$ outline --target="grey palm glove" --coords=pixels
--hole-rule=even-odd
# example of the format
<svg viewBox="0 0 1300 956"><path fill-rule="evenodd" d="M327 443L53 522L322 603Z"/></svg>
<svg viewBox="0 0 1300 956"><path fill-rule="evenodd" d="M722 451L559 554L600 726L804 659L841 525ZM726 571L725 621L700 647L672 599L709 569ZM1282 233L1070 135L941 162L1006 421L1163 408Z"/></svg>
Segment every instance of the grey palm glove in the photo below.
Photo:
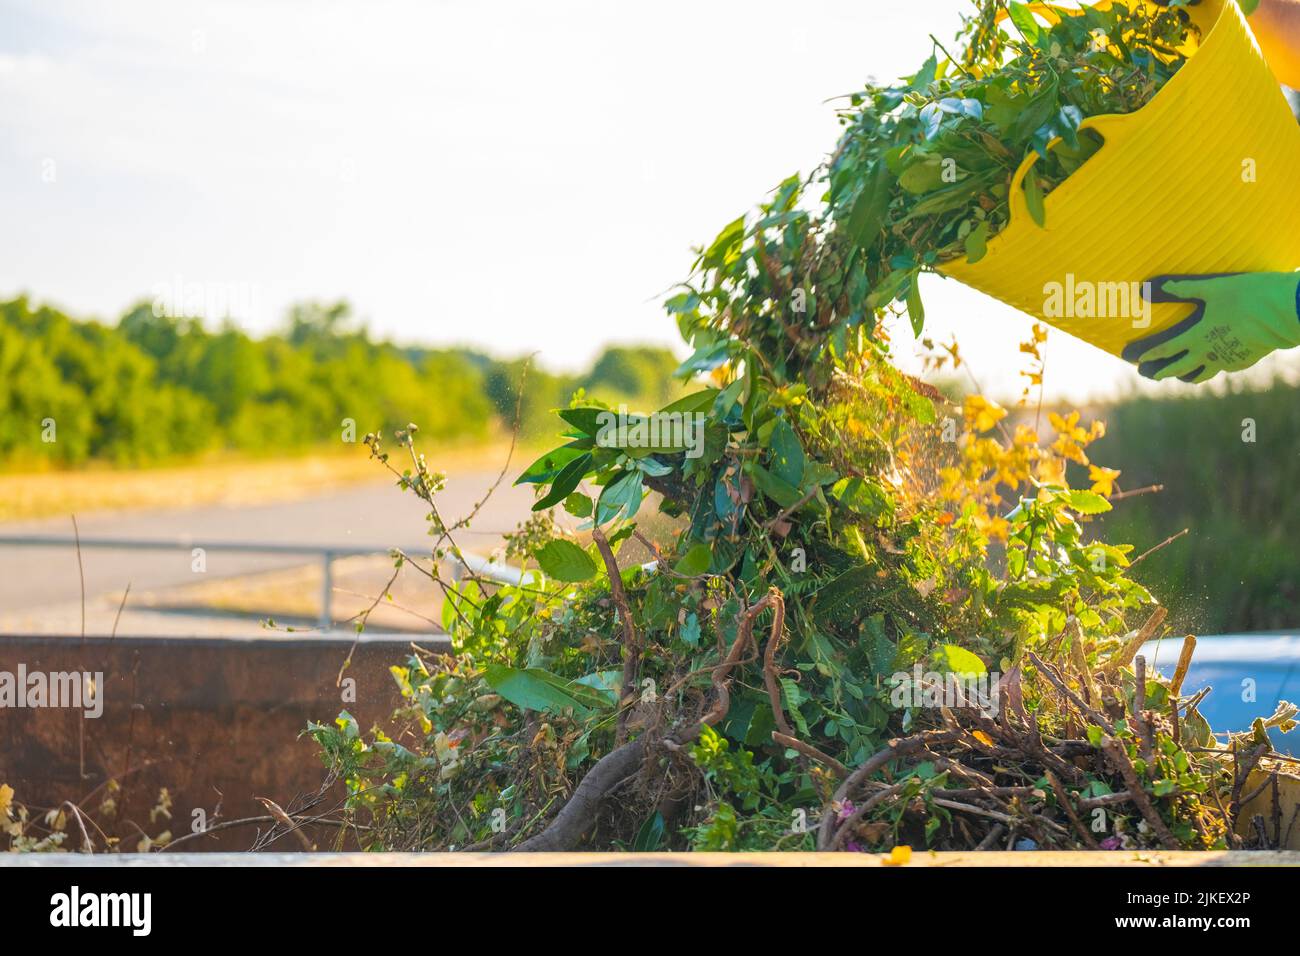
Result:
<svg viewBox="0 0 1300 956"><path fill-rule="evenodd" d="M1300 273L1241 273L1237 274L1194 276L1157 276L1150 280L1147 298L1154 303L1182 302L1195 303L1195 312L1174 326L1126 345L1121 357L1138 365L1139 373L1156 381L1174 377L1189 382L1205 382L1222 371L1236 371L1250 367L1271 352L1300 345Z"/></svg>

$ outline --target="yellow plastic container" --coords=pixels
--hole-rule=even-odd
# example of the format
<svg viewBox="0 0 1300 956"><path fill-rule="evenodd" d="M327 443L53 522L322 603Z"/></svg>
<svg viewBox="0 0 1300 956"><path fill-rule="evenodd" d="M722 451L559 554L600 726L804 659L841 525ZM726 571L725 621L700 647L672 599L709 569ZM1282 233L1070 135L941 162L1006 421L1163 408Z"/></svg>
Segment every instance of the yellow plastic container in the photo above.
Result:
<svg viewBox="0 0 1300 956"><path fill-rule="evenodd" d="M1181 303L1145 305L1130 300L1143 281L1160 274L1200 274L1251 271L1289 271L1300 268L1300 129L1237 4L1226 1L1198 49L1152 101L1134 114L1088 117L1080 128L1095 130L1105 141L1099 152L1045 197L1046 225L1040 229L1029 214L1021 185L1037 154L1027 157L1012 178L1008 226L989 242L986 256L973 265L962 258L942 265L942 272L1117 356L1127 343L1170 326L1189 314L1192 306Z"/></svg>

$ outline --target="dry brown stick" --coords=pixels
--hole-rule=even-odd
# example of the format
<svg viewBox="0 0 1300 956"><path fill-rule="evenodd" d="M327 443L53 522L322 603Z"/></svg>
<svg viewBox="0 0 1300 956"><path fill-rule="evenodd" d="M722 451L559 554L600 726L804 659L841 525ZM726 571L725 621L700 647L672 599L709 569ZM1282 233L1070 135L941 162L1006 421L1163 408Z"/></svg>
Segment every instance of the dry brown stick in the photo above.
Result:
<svg viewBox="0 0 1300 956"><path fill-rule="evenodd" d="M118 609L116 613L110 635L110 642L115 640L116 635L121 616L128 598L131 588L131 583L128 582Z"/></svg>
<svg viewBox="0 0 1300 956"><path fill-rule="evenodd" d="M811 744L798 739L785 716L777 674L776 655L784 638L784 604L782 596L775 587L769 593L773 609L773 620L764 654L764 681L777 730L772 732L773 740L829 767L841 778L848 776L850 771L845 765Z"/></svg>
<svg viewBox="0 0 1300 956"><path fill-rule="evenodd" d="M1271 788L1273 784L1273 779L1276 775L1275 770L1258 786L1251 791L1245 794L1241 799L1240 803L1244 806L1249 804L1267 790Z"/></svg>
<svg viewBox="0 0 1300 956"><path fill-rule="evenodd" d="M341 687L344 674L351 665L354 654L360 642L362 630L367 622L370 615L382 600L384 596L389 594L391 588L396 581L401 569L400 564L394 571L387 583L374 598L372 602L366 610L357 615L352 620L360 621L360 626L356 632L354 640L339 669L336 679L336 687ZM322 607L322 617L325 612Z"/></svg>
<svg viewBox="0 0 1300 956"><path fill-rule="evenodd" d="M1189 634L1185 636L1175 672L1169 686L1170 695L1176 696L1180 693L1182 685L1190 665L1197 641L1194 635Z"/></svg>
<svg viewBox="0 0 1300 956"><path fill-rule="evenodd" d="M1131 801L1131 795L1126 789L1116 792L1095 797L1079 799L1078 808L1082 811L1087 812L1096 808L1125 803Z"/></svg>
<svg viewBox="0 0 1300 956"><path fill-rule="evenodd" d="M1045 775L1053 789L1059 803L1069 819L1072 826L1089 849L1096 850L1100 848L1095 839L1080 819L1073 805L1071 798L1058 778L1049 770L1045 770Z"/></svg>
<svg viewBox="0 0 1300 956"><path fill-rule="evenodd" d="M1243 844L1243 839L1234 831L1232 816L1224 806L1221 797L1217 783L1211 786L1209 791L1213 798L1216 806L1226 827L1228 840L1230 848L1240 848Z"/></svg>
<svg viewBox="0 0 1300 956"><path fill-rule="evenodd" d="M987 850L994 845L1006 830L1005 826L1000 823L996 823L990 830L976 847L976 851L983 851Z"/></svg>
<svg viewBox="0 0 1300 956"><path fill-rule="evenodd" d="M1089 718L1108 733L1113 732L1110 723L1099 713L1080 698L1055 671L1053 667L1042 660L1034 652L1030 651L1028 656L1039 672L1061 692L1079 711L1081 715Z"/></svg>
<svg viewBox="0 0 1300 956"><path fill-rule="evenodd" d="M815 487L806 493L792 505L784 509L775 516L764 523L762 527L764 531L768 531L789 517L814 498L820 489Z"/></svg>
<svg viewBox="0 0 1300 956"><path fill-rule="evenodd" d="M1135 659L1134 718L1142 757L1149 766L1152 762L1154 745L1152 728L1146 712L1146 661L1144 656L1139 654Z"/></svg>
<svg viewBox="0 0 1300 956"><path fill-rule="evenodd" d="M1023 797L1032 795L1036 788L1029 786L984 787L961 788L957 789L939 788L931 791L933 795L951 799L967 799L981 796L1002 797Z"/></svg>
<svg viewBox="0 0 1300 956"><path fill-rule="evenodd" d="M823 850L829 846L833 835L834 804L842 802L854 789L887 764L894 760L935 744L952 742L959 735L951 730L938 731L926 731L904 738L892 738L884 748L855 769L836 791L831 801L824 810L822 824L819 830L818 849Z"/></svg>
<svg viewBox="0 0 1300 956"><path fill-rule="evenodd" d="M1281 831L1282 813L1280 801L1280 785L1278 772L1274 771L1271 775L1272 787L1272 820L1274 828L1275 849L1282 849L1282 835Z"/></svg>
<svg viewBox="0 0 1300 956"><path fill-rule="evenodd" d="M619 747L602 757L582 779L569 799L543 831L519 844L514 850L521 852L564 851L571 849L595 823L597 809L608 791L638 768L644 759L645 743L644 737L639 737Z"/></svg>
<svg viewBox="0 0 1300 956"><path fill-rule="evenodd" d="M268 798L256 797L257 801L261 803L279 823L295 835L306 851L311 852L316 848L301 830L298 824L277 804Z"/></svg>
<svg viewBox="0 0 1300 956"><path fill-rule="evenodd" d="M644 736L623 744L601 758L583 778L570 798L544 830L513 848L522 852L559 851L571 849L594 826L598 805L610 791L640 767L645 757L646 745ZM731 672L741 660L752 639L753 620L764 610L781 597L775 589L738 616L736 637L725 659L713 671L714 702L701 718L693 724L663 739L660 743L674 750L687 741L697 737L704 726L712 726L726 716L730 705L729 680Z"/></svg>
<svg viewBox="0 0 1300 956"><path fill-rule="evenodd" d="M1240 754L1234 742L1232 753L1234 758L1234 780L1229 807L1231 812L1232 821L1235 822L1242 805L1241 792L1250 774L1263 756L1271 747L1269 743L1260 744L1246 755L1244 768L1240 759Z"/></svg>
<svg viewBox="0 0 1300 956"><path fill-rule="evenodd" d="M1121 650L1110 657L1102 667L1102 674L1109 677L1117 673L1120 668L1129 665L1142 646L1154 636L1166 617L1168 612L1164 607L1158 606L1146 621L1125 644Z"/></svg>
<svg viewBox="0 0 1300 956"><path fill-rule="evenodd" d="M243 826L264 823L279 823L279 819L271 814L214 823L199 831L185 834L159 847L155 852L161 853L170 851L176 846L188 841L212 834L218 831ZM365 830L369 827L358 825L351 821L319 818L310 818L295 822L295 827L322 825L346 829Z"/></svg>
<svg viewBox="0 0 1300 956"><path fill-rule="evenodd" d="M1084 781L1084 774L1079 768L1070 763L1060 754L1045 746L1036 725L1024 727L1023 733L1019 733L1013 728L1007 711L1003 710L1003 723L999 726L981 715L976 715L976 721L987 725L985 729L991 734L994 727L1002 734L1011 738L1015 745L1015 750L1021 753L1031 752L1039 757L1045 764L1053 767L1073 782L1080 783ZM1091 752L1091 746L1085 744L1085 752Z"/></svg>
<svg viewBox="0 0 1300 956"><path fill-rule="evenodd" d="M1163 541L1149 549L1131 562L1129 566L1131 568L1152 554L1162 549L1188 533L1190 529L1185 528L1181 531L1167 538Z"/></svg>
<svg viewBox="0 0 1300 956"><path fill-rule="evenodd" d="M1133 803L1137 806L1145 821L1157 835L1166 849L1175 850L1179 848L1178 842L1160 816L1145 790L1129 758L1122 742L1111 736L1107 736L1103 742L1102 749L1126 783Z"/></svg>
<svg viewBox="0 0 1300 956"><path fill-rule="evenodd" d="M592 537L603 559L610 582L611 595L619 614L623 633L624 659L616 737L616 745L625 742L627 734L627 723L631 713L631 704L635 699L637 688L636 683L640 660L639 642L630 606L623 588L620 571L607 538L599 526L592 529Z"/></svg>
<svg viewBox="0 0 1300 956"><path fill-rule="evenodd" d="M686 742L695 739L706 725L712 726L725 717L730 707L729 674L740 662L744 652L751 644L753 622L762 611L780 600L780 593L774 587L765 597L738 615L736 636L726 657L713 671L712 680L715 696L714 702L701 718L691 725L670 735L663 743L671 749L676 749Z"/></svg>
<svg viewBox="0 0 1300 956"><path fill-rule="evenodd" d="M64 801L63 805L71 809L76 820L82 837L82 851L90 854L94 854L94 844L87 831L85 825L80 808L75 804L70 801Z"/></svg>
<svg viewBox="0 0 1300 956"><path fill-rule="evenodd" d="M778 731L773 731L771 736L774 742L796 751L826 766L836 773L841 778L847 777L850 772L849 768L833 757L825 753L816 747L790 735L784 734Z"/></svg>
<svg viewBox="0 0 1300 956"><path fill-rule="evenodd" d="M1292 818L1288 825L1284 839L1280 842L1280 846L1289 846L1292 832L1297 820L1300 819L1300 805L1297 805L1293 813Z"/></svg>
<svg viewBox="0 0 1300 956"><path fill-rule="evenodd" d="M857 806L838 828L827 848L832 851L839 850L852 832L857 823L872 809L885 800L895 795L905 787L907 781L900 781L874 794L861 804ZM823 819L823 826L827 823Z"/></svg>
<svg viewBox="0 0 1300 956"><path fill-rule="evenodd" d="M784 638L784 604L779 592L774 587L768 596L772 599L774 613L772 626L764 654L763 668L764 680L775 724L781 734L793 738L796 734L785 717L777 675L776 655Z"/></svg>
<svg viewBox="0 0 1300 956"><path fill-rule="evenodd" d="M1109 496L1109 500L1113 502L1127 498L1149 493L1161 492L1164 488L1164 484L1153 484L1128 491L1122 491L1116 492Z"/></svg>
<svg viewBox="0 0 1300 956"><path fill-rule="evenodd" d="M1094 684L1083 646L1083 636L1081 628L1075 618L1073 625L1070 643L1070 652L1071 660L1078 673L1082 690L1086 701L1091 704L1099 697Z"/></svg>
<svg viewBox="0 0 1300 956"><path fill-rule="evenodd" d="M1006 824L1010 824L1015 822L1013 817L1004 813L970 804L941 798L933 798L932 802L938 806L986 817Z"/></svg>

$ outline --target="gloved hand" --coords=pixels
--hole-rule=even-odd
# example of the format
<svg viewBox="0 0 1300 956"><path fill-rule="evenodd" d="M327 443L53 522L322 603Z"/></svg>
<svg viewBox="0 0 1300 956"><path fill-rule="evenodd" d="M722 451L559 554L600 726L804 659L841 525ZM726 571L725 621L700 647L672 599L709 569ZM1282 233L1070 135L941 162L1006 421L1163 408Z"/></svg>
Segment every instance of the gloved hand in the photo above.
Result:
<svg viewBox="0 0 1300 956"><path fill-rule="evenodd" d="M1138 365L1140 374L1158 380L1175 377L1188 382L1204 382L1223 371L1236 371L1250 367L1272 351L1300 345L1300 273L1243 273L1223 275L1153 277L1143 291L1152 303L1195 302L1195 312L1172 327L1128 344L1121 357Z"/></svg>

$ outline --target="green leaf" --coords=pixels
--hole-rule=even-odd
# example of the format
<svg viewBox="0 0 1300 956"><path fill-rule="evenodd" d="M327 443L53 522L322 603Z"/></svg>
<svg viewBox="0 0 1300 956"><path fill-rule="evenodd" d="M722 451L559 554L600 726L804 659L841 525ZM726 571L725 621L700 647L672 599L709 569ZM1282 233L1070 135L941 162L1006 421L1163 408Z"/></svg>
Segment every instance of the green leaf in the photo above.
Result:
<svg viewBox="0 0 1300 956"><path fill-rule="evenodd" d="M607 670L590 673L578 679L573 683L591 688L604 696L611 707L618 702L621 689L622 679L622 670Z"/></svg>
<svg viewBox="0 0 1300 956"><path fill-rule="evenodd" d="M540 457L529 466L515 481L516 485L524 483L546 483L559 474L564 467L582 454L583 450L568 444L550 451Z"/></svg>
<svg viewBox="0 0 1300 956"><path fill-rule="evenodd" d="M1040 34L1040 27L1027 5L1016 0L1012 0L1009 4L1009 14L1012 21L1027 42L1036 45Z"/></svg>
<svg viewBox="0 0 1300 956"><path fill-rule="evenodd" d="M742 215L725 227L702 256L701 263L708 268L717 268L725 265L737 255L745 234L745 217Z"/></svg>
<svg viewBox="0 0 1300 956"><path fill-rule="evenodd" d="M638 512L643 496L643 476L639 470L626 471L618 478L605 486L597 503L596 524L600 526L618 518L621 512L630 520Z"/></svg>
<svg viewBox="0 0 1300 956"><path fill-rule="evenodd" d="M590 556L579 545L564 539L555 539L548 542L536 552L535 557L544 573L556 580L568 583L575 583L591 579L596 574L596 565Z"/></svg>
<svg viewBox="0 0 1300 956"><path fill-rule="evenodd" d="M661 813L657 811L646 820L638 831L633 843L633 851L638 852L652 852L658 849L665 831L665 822Z"/></svg>
<svg viewBox="0 0 1300 956"><path fill-rule="evenodd" d="M679 633L681 640L689 646L694 648L699 646L701 631L697 614L693 612L689 612L686 616Z"/></svg>
<svg viewBox="0 0 1300 956"><path fill-rule="evenodd" d="M608 709L611 705L605 695L575 681L569 681L539 668L517 669L496 662L485 666L483 673L484 680L501 696L517 706L530 710L560 714L570 709L583 718L595 711Z"/></svg>
<svg viewBox="0 0 1300 956"><path fill-rule="evenodd" d="M891 197L889 169L882 160L873 164L851 210L847 226L849 239L856 248L871 249L883 226Z"/></svg>
<svg viewBox="0 0 1300 956"><path fill-rule="evenodd" d="M919 287L919 272L913 276L906 300L907 311L914 336L920 337L924 326L925 314Z"/></svg>
<svg viewBox="0 0 1300 956"><path fill-rule="evenodd" d="M748 471L756 486L763 494L777 502L782 508L788 508L796 504L801 496L798 489L761 466L755 463L750 463Z"/></svg>
<svg viewBox="0 0 1300 956"><path fill-rule="evenodd" d="M908 192L915 194L925 194L937 189L944 183L942 159L938 156L930 155L922 155L899 175L898 180L900 186Z"/></svg>
<svg viewBox="0 0 1300 956"><path fill-rule="evenodd" d="M558 410L559 417L579 431L588 436L596 436L599 430L600 415L613 415L608 409L597 407L577 407Z"/></svg>
<svg viewBox="0 0 1300 956"><path fill-rule="evenodd" d="M1035 170L1031 167L1024 180L1024 192L1027 208L1034 222L1040 227L1045 227L1046 217L1043 191Z"/></svg>
<svg viewBox="0 0 1300 956"><path fill-rule="evenodd" d="M712 407L719 393L718 389L709 388L693 393L673 402L659 410L659 414L669 414L677 412L686 414L695 413L703 413L707 414Z"/></svg>
<svg viewBox="0 0 1300 956"><path fill-rule="evenodd" d="M592 456L589 452L581 455L570 462L556 475L547 494L533 505L532 510L537 511L552 507L562 501L570 495L581 481L592 461Z"/></svg>
<svg viewBox="0 0 1300 956"><path fill-rule="evenodd" d="M933 52L923 65L920 71L911 77L907 78L909 88L918 91L923 90L936 79L938 64L937 57Z"/></svg>
<svg viewBox="0 0 1300 956"><path fill-rule="evenodd" d="M1058 112L1058 102L1059 84L1054 77L1028 100L1013 122L1009 134L1010 139L1015 142L1027 140Z"/></svg>
<svg viewBox="0 0 1300 956"><path fill-rule="evenodd" d="M707 571L712 561L712 550L707 543L696 543L679 559L674 569L677 574L687 577L695 577L701 575Z"/></svg>
<svg viewBox="0 0 1300 956"><path fill-rule="evenodd" d="M981 675L987 673L987 668L983 661L973 653L957 645L949 644L942 644L935 647L933 655L936 665L944 668L949 672L962 675Z"/></svg>
<svg viewBox="0 0 1300 956"><path fill-rule="evenodd" d="M878 515L888 507L888 500L879 486L860 477L851 477L839 480L832 488L831 493L840 503L855 513L871 517Z"/></svg>
<svg viewBox="0 0 1300 956"><path fill-rule="evenodd" d="M566 497L563 503L564 510L568 513L579 518L589 517L593 510L592 500L588 496L578 493L573 493Z"/></svg>
<svg viewBox="0 0 1300 956"><path fill-rule="evenodd" d="M773 475L797 489L801 485L805 462L805 455L798 437L791 425L783 418L777 420L770 438L770 442L773 454L771 469Z"/></svg>
<svg viewBox="0 0 1300 956"><path fill-rule="evenodd" d="M981 260L987 254L987 243L989 235L989 226L987 221L983 221L968 234L965 240L965 249L969 264L973 264Z"/></svg>
<svg viewBox="0 0 1300 956"><path fill-rule="evenodd" d="M1071 508L1080 514L1089 515L1100 514L1112 510L1112 504L1099 494L1088 490L1074 490L1069 493L1069 503Z"/></svg>

